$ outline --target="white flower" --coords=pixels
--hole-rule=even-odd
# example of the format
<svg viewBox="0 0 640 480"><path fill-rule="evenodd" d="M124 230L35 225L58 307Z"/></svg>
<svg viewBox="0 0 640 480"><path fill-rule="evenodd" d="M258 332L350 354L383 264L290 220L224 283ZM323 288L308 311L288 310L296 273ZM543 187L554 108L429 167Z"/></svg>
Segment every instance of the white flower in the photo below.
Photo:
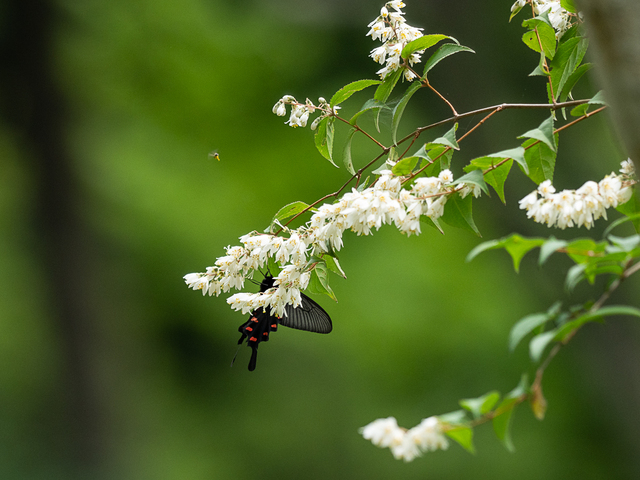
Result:
<svg viewBox="0 0 640 480"><path fill-rule="evenodd" d="M618 192L617 201L619 205L620 205L624 204L630 200L633 195L633 191L631 187L624 187Z"/></svg>
<svg viewBox="0 0 640 480"><path fill-rule="evenodd" d="M471 185L464 183L459 184L460 188L459 193L460 197L464 199L468 194L472 193L475 198L477 198L481 195L482 191L480 186L476 184L471 184Z"/></svg>
<svg viewBox="0 0 640 480"><path fill-rule="evenodd" d="M240 310L244 314L251 313L257 308L258 304L258 297L261 295L257 293L254 294L242 292L233 295L227 299L227 303L230 304L232 309L237 311Z"/></svg>
<svg viewBox="0 0 640 480"><path fill-rule="evenodd" d="M385 419L378 419L359 430L365 439L371 440L373 444L379 447L389 447L395 459L402 459L406 462L411 461L425 452L434 451L438 449L446 450L449 444L444 434L440 421L435 417L430 417L422 420L420 424L407 431L398 426L395 417L389 417Z"/></svg>
<svg viewBox="0 0 640 480"><path fill-rule="evenodd" d="M626 175L632 175L635 173L635 169L633 161L629 158L628 159L624 161L621 163L621 167L620 172Z"/></svg>
<svg viewBox="0 0 640 480"><path fill-rule="evenodd" d="M448 197L444 195L438 197L434 200L430 199L427 199L427 207L424 212L430 219L434 220L440 217L444 214L444 206L446 202Z"/></svg>
<svg viewBox="0 0 640 480"><path fill-rule="evenodd" d="M534 191L519 201L520 209L524 209L529 210L536 204L537 200L537 191Z"/></svg>
<svg viewBox="0 0 640 480"><path fill-rule="evenodd" d="M384 45L379 47L372 50L370 56L371 57L372 57L375 62L382 64L384 63L387 55L387 49L386 45Z"/></svg>
<svg viewBox="0 0 640 480"><path fill-rule="evenodd" d="M452 172L448 169L444 169L446 170L443 170L439 173L438 178L445 184L453 182L454 178Z"/></svg>
<svg viewBox="0 0 640 480"><path fill-rule="evenodd" d="M412 437L415 442L419 444L420 448L424 451L446 450L449 445L447 438L442 432L442 426L439 420L434 416L422 420L420 424L408 431L407 434Z"/></svg>
<svg viewBox="0 0 640 480"><path fill-rule="evenodd" d="M528 0L516 0L516 2L512 5L511 10L512 12L519 8L525 7L523 6L526 5L527 1Z"/></svg>
<svg viewBox="0 0 640 480"><path fill-rule="evenodd" d="M555 194L555 189L548 179L539 185L538 189L523 198L519 202L521 209L526 209L528 217L539 223L545 223L550 227L555 226L562 229L574 226L585 226L588 230L594 225L594 221L602 217L607 219L606 210L628 201L632 195L632 187L622 185L630 168L628 163L623 162L621 170L622 176L612 173L599 182L588 181L576 190L564 190ZM542 198L536 197L539 192Z"/></svg>
<svg viewBox="0 0 640 480"><path fill-rule="evenodd" d="M620 178L612 172L612 173L599 182L599 192L603 199L603 204L605 208L616 207L618 203L618 194L623 186Z"/></svg>
<svg viewBox="0 0 640 480"><path fill-rule="evenodd" d="M383 6L379 17L368 25L370 29L366 35L371 36L373 40L379 40L384 42L382 46L374 48L370 55L375 62L382 64L386 62L385 66L376 73L383 79L388 75L401 67L401 51L411 41L422 36L421 30L406 24L401 8L405 6L402 1L392 1ZM419 61L421 50L411 55L409 61L411 65ZM411 80L417 76L409 70L405 70L404 75L407 80Z"/></svg>
<svg viewBox="0 0 640 480"><path fill-rule="evenodd" d="M571 25L572 14L562 7L560 0L532 0L535 14L540 15L547 12L548 17L551 24L556 31L556 38L560 39L564 33ZM512 12L521 7L526 3L521 0L518 0L511 8Z"/></svg>
<svg viewBox="0 0 640 480"><path fill-rule="evenodd" d="M184 276L183 278L188 286L194 290L202 290L202 294L205 295L209 288L209 278L205 275L198 273L191 273Z"/></svg>
<svg viewBox="0 0 640 480"><path fill-rule="evenodd" d="M438 177L419 177L414 183L412 190L417 196L427 196L436 194L441 191L442 184L442 180Z"/></svg>
<svg viewBox="0 0 640 480"><path fill-rule="evenodd" d="M392 0L394 1L387 2L387 4L386 5L391 8L392 8L398 12L402 11L400 10L406 5L400 0Z"/></svg>
<svg viewBox="0 0 640 480"><path fill-rule="evenodd" d="M365 439L369 440L375 445L382 448L401 444L404 433L404 430L398 427L396 419L393 417L389 417L384 419L377 419L359 430L360 432Z"/></svg>
<svg viewBox="0 0 640 480"><path fill-rule="evenodd" d="M279 116L283 116L286 115L286 109L285 104L280 101L274 105L273 109L273 113L274 113Z"/></svg>
<svg viewBox="0 0 640 480"><path fill-rule="evenodd" d="M538 192L544 197L548 197L556 191L552 184L550 180L545 180L540 184L538 188Z"/></svg>
<svg viewBox="0 0 640 480"><path fill-rule="evenodd" d="M405 462L409 462L413 460L417 457L421 455L421 452L418 444L412 436L407 431L402 438L402 441L398 445L390 446L394 458L399 460L401 459L405 461Z"/></svg>

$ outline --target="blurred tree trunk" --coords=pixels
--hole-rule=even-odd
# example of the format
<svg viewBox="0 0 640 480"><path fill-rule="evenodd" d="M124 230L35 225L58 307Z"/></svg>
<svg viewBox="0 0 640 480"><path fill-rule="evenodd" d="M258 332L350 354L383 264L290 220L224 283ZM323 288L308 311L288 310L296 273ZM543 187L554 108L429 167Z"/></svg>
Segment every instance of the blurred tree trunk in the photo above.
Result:
<svg viewBox="0 0 640 480"><path fill-rule="evenodd" d="M40 270L32 273L36 294L46 297L51 318L54 322L60 356L61 376L54 383L58 391L42 393L47 395L40 430L40 439L53 439L44 448L58 456L67 473L94 479L105 459L105 397L101 390L105 388L97 371L101 341L96 329L99 312L95 301L96 289L91 284L98 249L81 214L82 196L74 165L67 146L65 99L58 87L55 77L55 30L60 18L54 4L43 0L12 0L3 4L4 28L1 43L3 62L2 82L4 119L20 140L32 184L30 219L26 219L31 227L29 244ZM34 459L39 455L34 445Z"/></svg>
<svg viewBox="0 0 640 480"><path fill-rule="evenodd" d="M576 0L578 10L584 13L586 25L590 40L590 51L595 61L597 74L611 108L611 112L614 122L631 158L640 166L640 0Z"/></svg>
<svg viewBox="0 0 640 480"><path fill-rule="evenodd" d="M635 163L636 167L640 166L640 0L576 0L576 5L585 17L585 24L590 41L589 51L594 61L598 79L610 106L609 113L629 155ZM607 334L592 331L589 335L590 343L588 358L583 361L597 363L590 369L589 386L597 385L603 396L608 397L604 401L616 407L615 412L632 412L636 407L640 392L640 372L638 368L637 344L634 323L607 324ZM638 416L619 413L616 426L621 437L630 450L636 452L640 450L640 442L637 435L640 424ZM639 478L640 464L629 465L630 478ZM626 299L627 303L634 303L638 296L631 290ZM594 357L600 362L593 362Z"/></svg>

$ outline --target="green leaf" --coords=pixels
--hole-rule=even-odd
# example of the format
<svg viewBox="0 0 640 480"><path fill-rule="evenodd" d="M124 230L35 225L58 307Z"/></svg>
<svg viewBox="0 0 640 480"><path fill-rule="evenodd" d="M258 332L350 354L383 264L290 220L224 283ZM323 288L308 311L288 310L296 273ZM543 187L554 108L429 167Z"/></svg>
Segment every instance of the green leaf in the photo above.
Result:
<svg viewBox="0 0 640 480"><path fill-rule="evenodd" d="M512 441L510 431L511 420L519 398L523 395L527 395L527 378L524 374L518 386L506 395L502 402L496 407L496 411L504 411L493 418L493 427L497 437L503 444L508 451L513 452L515 448Z"/></svg>
<svg viewBox="0 0 640 480"><path fill-rule="evenodd" d="M604 96L603 92L602 90L597 93L590 99L588 103L590 104L594 104L607 105Z"/></svg>
<svg viewBox="0 0 640 480"><path fill-rule="evenodd" d="M391 110L385 103L374 99L370 99L365 103L357 113L353 115L349 122L351 125L355 125L359 116L360 116L368 111L377 109L382 110Z"/></svg>
<svg viewBox="0 0 640 480"><path fill-rule="evenodd" d="M636 213L627 217L622 217L611 223L604 232L603 235L605 237L614 229L622 224L636 221L640 221L640 213Z"/></svg>
<svg viewBox="0 0 640 480"><path fill-rule="evenodd" d="M606 249L607 253L622 252L630 253L637 248L640 243L640 235L634 235L626 237L618 237L613 235L609 235L608 239L613 245ZM621 257L620 261L624 260L626 256L622 258ZM611 255L608 255L604 258L607 258Z"/></svg>
<svg viewBox="0 0 640 480"><path fill-rule="evenodd" d="M303 211L309 207L309 205L305 203L300 201L296 201L285 206L280 209L274 216L272 220L269 229L270 232L276 221L280 221L293 216Z"/></svg>
<svg viewBox="0 0 640 480"><path fill-rule="evenodd" d="M440 46L427 61L424 68L423 74L423 78L426 78L427 73L436 65L442 60L447 57L456 53L466 51L473 53L476 52L470 48L457 44L453 44L449 43Z"/></svg>
<svg viewBox="0 0 640 480"><path fill-rule="evenodd" d="M527 75L530 76L540 76L549 77L550 73L547 68L545 63L546 59L545 53L541 51L538 63L535 68L532 72Z"/></svg>
<svg viewBox="0 0 640 480"><path fill-rule="evenodd" d="M496 168L485 173L484 177L487 183L492 186L497 193L504 205L506 202L504 191L504 184L507 178L513 164L513 160L509 159L503 164Z"/></svg>
<svg viewBox="0 0 640 480"><path fill-rule="evenodd" d="M518 5L514 4L516 7L512 12L509 19L509 22L522 10L523 6Z"/></svg>
<svg viewBox="0 0 640 480"><path fill-rule="evenodd" d="M473 444L473 430L468 427L457 427L457 428L445 431L446 435L463 447L464 449L473 454L475 454L475 448Z"/></svg>
<svg viewBox="0 0 640 480"><path fill-rule="evenodd" d="M635 307L624 305L613 305L607 306L601 308L593 314L595 315L604 317L617 315L618 316L631 316L640 317L640 309Z"/></svg>
<svg viewBox="0 0 640 480"><path fill-rule="evenodd" d="M561 6L566 10L571 13L577 14L578 12L575 6L574 1L575 0L561 0Z"/></svg>
<svg viewBox="0 0 640 480"><path fill-rule="evenodd" d="M531 30L523 35L522 40L528 47L537 52L541 52L540 45L541 44L546 57L553 59L556 52L556 40L555 31L551 25L546 20L541 17L536 17L524 21L522 25L527 28L536 29L538 34L537 36L535 30Z"/></svg>
<svg viewBox="0 0 640 480"><path fill-rule="evenodd" d="M397 130L405 108L413 94L422 87L422 82L413 82L408 88L400 101L393 110L392 128L391 126L393 144L397 143Z"/></svg>
<svg viewBox="0 0 640 480"><path fill-rule="evenodd" d="M474 222L472 216L472 196L468 195L463 199L458 195L450 195L446 203L443 216L441 217L444 222L451 226L464 229L472 232L481 237L481 235Z"/></svg>
<svg viewBox="0 0 640 480"><path fill-rule="evenodd" d="M557 147L555 138L554 133L554 118L552 114L550 117L545 120L540 124L538 128L530 130L518 137L519 138L529 138L537 140L545 143L549 148L555 152Z"/></svg>
<svg viewBox="0 0 640 480"><path fill-rule="evenodd" d="M389 97L395 86L403 73L403 69L399 69L392 73L386 76L382 83L378 87L374 95L374 99L380 102L385 103Z"/></svg>
<svg viewBox="0 0 640 480"><path fill-rule="evenodd" d="M525 151L523 147L515 147L517 148L502 151L494 154L490 154L489 157L502 158L510 158L514 160L520 164L526 173L528 172L528 166L525 157Z"/></svg>
<svg viewBox="0 0 640 480"><path fill-rule="evenodd" d="M333 117L327 117L319 123L315 136L315 145L319 152L332 164L337 167L337 166L333 161L332 156L334 132Z"/></svg>
<svg viewBox="0 0 640 480"><path fill-rule="evenodd" d="M357 130L352 127L347 135L347 140L344 147L343 152L343 162L347 170L351 175L355 175L355 170L352 163L351 146L352 140L354 135Z"/></svg>
<svg viewBox="0 0 640 480"><path fill-rule="evenodd" d="M398 162L392 169L393 174L396 176L406 176L411 174L416 167L421 158L417 156L410 156L412 157L407 157Z"/></svg>
<svg viewBox="0 0 640 480"><path fill-rule="evenodd" d="M408 43L403 49L401 53L401 57L406 60L412 53L429 48L445 38L452 39L456 44L460 43L454 38L446 35L438 34L431 34L427 35L424 35Z"/></svg>
<svg viewBox="0 0 640 480"><path fill-rule="evenodd" d="M570 96L571 92L575 85L583 75L593 67L593 64L589 63L586 63L577 68L568 78L566 82L562 91L559 96L561 102L563 102ZM558 96L557 92L555 96Z"/></svg>
<svg viewBox="0 0 640 480"><path fill-rule="evenodd" d="M561 38L561 41L564 42L570 39L575 37L580 33L581 33L578 27L578 24L574 24L572 27L565 31Z"/></svg>
<svg viewBox="0 0 640 480"><path fill-rule="evenodd" d="M530 250L543 244L545 240L540 238L524 238L517 234L513 234L498 240L492 240L479 245L472 250L467 257L467 261L471 260L480 253L487 250L501 248L505 248L512 258L515 270L518 271L521 260Z"/></svg>
<svg viewBox="0 0 640 480"><path fill-rule="evenodd" d="M519 320L511 329L509 337L509 351L513 352L522 339L534 330L549 321L553 317L546 313L534 313L526 316Z"/></svg>
<svg viewBox="0 0 640 480"><path fill-rule="evenodd" d="M513 452L516 450L511 438L510 429L511 419L514 412L515 404L515 400L505 400L504 404L499 405L499 409L504 409L505 411L499 415L493 418L492 424L497 437L509 452Z"/></svg>
<svg viewBox="0 0 640 480"><path fill-rule="evenodd" d="M444 235L444 232L437 219L432 219L426 216L422 215L421 215L419 220L420 222L425 224L432 228L433 228L437 230L442 234Z"/></svg>
<svg viewBox="0 0 640 480"><path fill-rule="evenodd" d="M585 115L589 109L589 105L590 104L587 103L576 106L570 112L571 116L579 117Z"/></svg>
<svg viewBox="0 0 640 480"><path fill-rule="evenodd" d="M309 284L307 289L312 293L321 294L325 294L337 302L335 295L329 285L328 276L328 271L326 263L322 260L317 263L311 273Z"/></svg>
<svg viewBox="0 0 640 480"><path fill-rule="evenodd" d="M612 306L603 307L596 311L587 313L559 327L554 338L555 341L563 341L586 323L601 321L603 317L610 316L631 316L640 317L640 309L634 307L622 305L618 305Z"/></svg>
<svg viewBox="0 0 640 480"><path fill-rule="evenodd" d="M437 176L441 171L450 167L451 160L453 153L453 151L451 147L434 144L426 144L418 150L414 155L422 158L431 163L421 174L425 176Z"/></svg>
<svg viewBox="0 0 640 480"><path fill-rule="evenodd" d="M460 177L452 182L452 185L465 184L470 184L478 186L483 191L488 195L488 189L482 173L480 170L474 170Z"/></svg>
<svg viewBox="0 0 640 480"><path fill-rule="evenodd" d="M471 160L470 165L464 168L465 171L470 171L474 169L481 169L484 171L493 167L497 164L496 160L515 159L527 173L528 171L528 166L525 159L525 150L521 146L517 148L500 152ZM484 180L488 183L495 189L503 203L505 203L504 190L504 184L512 166L513 161L507 161L498 167L490 170L484 174Z"/></svg>
<svg viewBox="0 0 640 480"><path fill-rule="evenodd" d="M371 80L367 79L365 80L361 80L350 83L343 87L335 93L331 99L330 104L331 107L338 105L348 99L351 95L368 87L373 85L377 85L383 83L379 80Z"/></svg>
<svg viewBox="0 0 640 480"><path fill-rule="evenodd" d="M479 418L490 411L499 400L501 395L496 391L492 391L484 395L476 398L464 399L459 401L459 404L465 409L473 414L474 418Z"/></svg>
<svg viewBox="0 0 640 480"><path fill-rule="evenodd" d="M453 426L464 426L468 422L466 411L461 409L462 410L458 410L444 414L438 415L437 418L440 423L447 424Z"/></svg>
<svg viewBox="0 0 640 480"><path fill-rule="evenodd" d="M544 242L544 240L539 238L524 238L517 234L513 234L505 239L504 247L511 256L513 261L515 271L519 272L520 263L523 257L532 249L541 246Z"/></svg>
<svg viewBox="0 0 640 480"><path fill-rule="evenodd" d="M523 147L518 147L516 148L507 150L491 154L471 160L470 165L484 170L493 166L497 163L495 159L501 160L509 158L515 160L528 172L528 166L525 157L525 151ZM465 167L465 171L473 170L473 168Z"/></svg>
<svg viewBox="0 0 640 480"><path fill-rule="evenodd" d="M591 261L595 254L604 253L607 245L607 242L600 242L596 243L593 239L585 238L587 239L578 239L571 242L566 246L567 253L574 262L579 263L586 263Z"/></svg>
<svg viewBox="0 0 640 480"><path fill-rule="evenodd" d="M569 269L566 276L565 283L565 288L570 292L583 280L585 279L585 271L588 265L584 264L576 264Z"/></svg>
<svg viewBox="0 0 640 480"><path fill-rule="evenodd" d="M533 139L529 139L522 144L525 149L525 157L529 170L528 177L537 184L541 183L545 180L553 180L553 176L555 167L556 156L556 152L551 149L544 143Z"/></svg>
<svg viewBox="0 0 640 480"><path fill-rule="evenodd" d="M490 240L482 243L473 248L464 261L468 262L472 261L476 256L483 252L494 249L503 248L504 243L504 239L500 240Z"/></svg>
<svg viewBox="0 0 640 480"><path fill-rule="evenodd" d="M329 270L342 277L346 279L346 275L340 265L338 258L334 256L324 255L323 258Z"/></svg>
<svg viewBox="0 0 640 480"><path fill-rule="evenodd" d="M330 162L332 164L338 168L336 164L333 161L333 153L334 131L335 133L334 124L334 117L329 117L329 120L326 125L326 142L329 158L327 158Z"/></svg>
<svg viewBox="0 0 640 480"><path fill-rule="evenodd" d="M552 236L546 241L544 243L540 248L539 265L542 266L550 256L558 250L558 249L566 247L569 244L566 241L557 239Z"/></svg>
<svg viewBox="0 0 640 480"><path fill-rule="evenodd" d="M591 105L606 105L605 99L602 91L599 91L589 100L587 104L579 105L571 110L571 116L582 116L586 114L589 109Z"/></svg>
<svg viewBox="0 0 640 480"><path fill-rule="evenodd" d="M367 187L369 183L370 178L371 177L367 176L364 181L360 183L357 188L357 191L360 192L364 191Z"/></svg>
<svg viewBox="0 0 640 480"><path fill-rule="evenodd" d="M539 362L547 346L553 341L558 330L554 329L537 335L532 339L529 345L531 359L535 362Z"/></svg>
<svg viewBox="0 0 640 480"><path fill-rule="evenodd" d="M459 151L459 146L457 142L456 136L456 132L458 127L458 123L455 123L453 127L442 137L439 137L425 145L425 148L428 149L432 148L437 145L444 145Z"/></svg>
<svg viewBox="0 0 640 480"><path fill-rule="evenodd" d="M566 82L576 69L582 60L589 44L587 39L580 37L575 37L561 42L559 46L556 54L551 64L551 80L553 88L553 92L558 96L558 92L562 91Z"/></svg>
<svg viewBox="0 0 640 480"><path fill-rule="evenodd" d="M640 200L637 190L630 200L623 204L619 204L615 209L624 215L631 220L637 233L640 232Z"/></svg>

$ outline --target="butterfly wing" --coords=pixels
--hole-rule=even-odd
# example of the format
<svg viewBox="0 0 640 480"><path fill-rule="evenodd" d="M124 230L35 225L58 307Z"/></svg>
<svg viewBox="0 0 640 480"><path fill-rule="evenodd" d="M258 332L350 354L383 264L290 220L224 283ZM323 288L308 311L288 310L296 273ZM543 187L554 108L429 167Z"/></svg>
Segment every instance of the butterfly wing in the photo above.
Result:
<svg viewBox="0 0 640 480"><path fill-rule="evenodd" d="M306 295L301 294L301 305L295 308L291 305L285 306L285 316L279 319L280 324L287 327L311 332L326 334L332 332L332 323L329 316L320 305Z"/></svg>
<svg viewBox="0 0 640 480"><path fill-rule="evenodd" d="M248 369L252 372L256 366L258 345L262 342L269 341L269 332L276 332L279 324L292 328L312 332L325 334L332 331L332 323L329 316L322 307L306 295L301 294L301 304L295 308L291 305L285 306L285 316L281 318L271 315L269 307L266 311L261 308L255 310L249 319L237 329L241 334L238 344L242 344L246 338L248 346L252 348L252 353ZM260 291L264 292L273 286L274 282L273 277L266 275L260 286Z"/></svg>

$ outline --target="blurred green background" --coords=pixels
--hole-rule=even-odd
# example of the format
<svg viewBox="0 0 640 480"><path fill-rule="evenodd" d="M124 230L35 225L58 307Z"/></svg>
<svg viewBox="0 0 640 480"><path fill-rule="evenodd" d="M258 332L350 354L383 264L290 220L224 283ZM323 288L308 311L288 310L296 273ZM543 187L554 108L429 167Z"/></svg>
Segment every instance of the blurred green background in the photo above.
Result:
<svg viewBox="0 0 640 480"><path fill-rule="evenodd" d="M488 425L477 430L477 457L454 445L406 465L361 438L356 430L376 418L393 415L407 428L428 416L457 409L457 399L513 389L523 370L532 370L524 347L509 355L506 340L511 325L524 315L545 309L558 298L569 304L596 296L600 290L583 286L570 298L563 291L564 259L539 270L535 258L525 258L518 276L505 252L490 252L467 264L463 258L482 239L449 227L444 237L432 229L408 239L389 226L364 239L348 233L340 259L349 280L332 280L339 303L316 297L334 319L334 331L326 337L283 328L261 348L257 371L246 371L250 349L241 348L235 367L229 368L244 317L230 310L223 298L204 297L185 288L183 274L204 270L245 232L263 229L280 206L298 200L310 202L342 185L348 174L327 164L315 150L310 129L289 129L270 109L282 95L326 99L349 81L373 77L378 67L366 56L375 45L365 34L383 3L379 0L305 2L289 0L75 1L13 0L0 3L2 66L0 213L0 479L116 478L121 479L378 479L459 478L588 479L640 477L637 403L640 398L639 327L620 318L583 330L549 367L544 386L550 409L544 422L536 421L525 404L517 410L513 427L516 453L504 451ZM453 36L478 53L451 56L429 78L460 112L504 102L545 102L543 80L527 76L538 58L521 43L521 19L507 23L511 1L434 0L408 3L406 19L412 25ZM626 158L604 113L562 134L555 182L557 188L576 188L588 179L600 179ZM475 219L486 240L509 234L548 235L551 231L525 220L516 203L535 186L515 168L507 185L507 206L494 195L475 202ZM468 140L454 159L454 175L473 157L515 147L517 135L537 126L547 113L510 111L497 115ZM403 133L448 116L447 108L426 90L414 96L402 123ZM356 136L353 162L362 166L376 151ZM637 301L638 280L629 281L612 302ZM347 112L357 110L373 90L356 95L344 106ZM586 80L576 96L592 95L599 89ZM587 232L552 231L563 239ZM220 163L207 157L214 148L220 151ZM474 124L474 119L462 122L461 132Z"/></svg>

